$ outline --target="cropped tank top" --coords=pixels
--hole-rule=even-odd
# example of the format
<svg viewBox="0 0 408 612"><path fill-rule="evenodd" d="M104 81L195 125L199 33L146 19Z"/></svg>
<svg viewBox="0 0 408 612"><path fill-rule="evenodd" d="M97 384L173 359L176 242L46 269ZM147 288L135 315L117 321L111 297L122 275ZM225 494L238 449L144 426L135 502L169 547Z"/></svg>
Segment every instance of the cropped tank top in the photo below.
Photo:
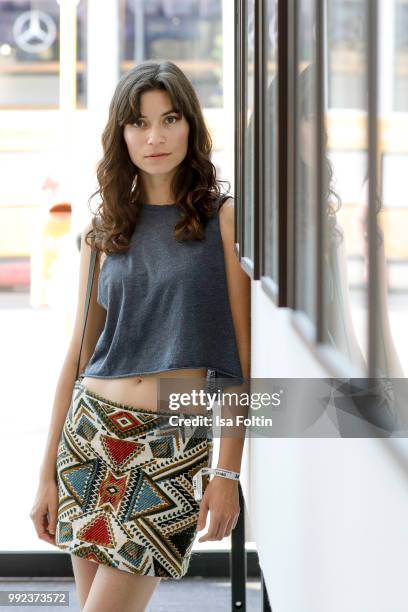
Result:
<svg viewBox="0 0 408 612"><path fill-rule="evenodd" d="M130 242L129 250L125 253L107 255L99 275L97 301L107 311L104 327L90 360L82 374L90 377L115 378L189 368L213 368L216 376L232 378L231 385L242 385L243 379L228 292L222 238L219 223L218 211L205 225L205 240L178 242L174 235L175 226L182 213L176 204L164 205L142 204ZM220 202L214 205L219 209Z"/></svg>

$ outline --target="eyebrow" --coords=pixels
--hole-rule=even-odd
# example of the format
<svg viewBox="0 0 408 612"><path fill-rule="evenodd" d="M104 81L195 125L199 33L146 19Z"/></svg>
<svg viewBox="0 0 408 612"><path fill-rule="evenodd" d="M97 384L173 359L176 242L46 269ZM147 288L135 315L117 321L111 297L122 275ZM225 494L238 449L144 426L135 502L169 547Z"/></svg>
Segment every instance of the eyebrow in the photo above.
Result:
<svg viewBox="0 0 408 612"><path fill-rule="evenodd" d="M172 109L168 111L167 111L161 115L162 117L172 113L181 114L176 109ZM141 114L138 116L142 118L148 118L145 115Z"/></svg>

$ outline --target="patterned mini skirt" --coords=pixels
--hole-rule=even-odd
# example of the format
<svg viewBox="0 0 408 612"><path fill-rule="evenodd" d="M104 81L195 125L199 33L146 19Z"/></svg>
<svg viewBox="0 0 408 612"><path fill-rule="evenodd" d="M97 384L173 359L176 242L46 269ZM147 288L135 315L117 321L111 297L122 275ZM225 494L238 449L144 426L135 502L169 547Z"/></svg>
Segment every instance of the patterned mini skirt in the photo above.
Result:
<svg viewBox="0 0 408 612"><path fill-rule="evenodd" d="M136 408L108 400L87 389L78 379L74 385L71 402L61 434L57 455L58 510L55 543L57 547L82 558L136 574L179 579L187 573L197 529L199 504L194 497L192 478L203 467L211 466L213 446L211 427L205 432L179 425L169 427L169 411L165 412ZM216 371L208 369L206 390ZM203 490L208 483L208 477L203 477Z"/></svg>

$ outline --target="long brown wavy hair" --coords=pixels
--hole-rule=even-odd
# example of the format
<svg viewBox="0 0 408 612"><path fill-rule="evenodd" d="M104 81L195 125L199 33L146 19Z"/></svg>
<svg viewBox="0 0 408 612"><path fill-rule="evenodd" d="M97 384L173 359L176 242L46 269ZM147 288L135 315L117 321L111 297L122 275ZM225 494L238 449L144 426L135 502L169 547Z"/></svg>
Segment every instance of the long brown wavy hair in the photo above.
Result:
<svg viewBox="0 0 408 612"><path fill-rule="evenodd" d="M216 214L214 204L221 196L220 183L225 182L216 178L216 169L211 161L212 141L204 119L198 98L190 81L178 66L170 61L157 62L146 61L133 68L119 80L109 107L109 118L102 134L103 156L97 167L97 179L99 187L89 198L88 205L95 196L99 196L100 201L92 219L92 230L86 235L86 242L92 247L109 254L119 253L127 251L145 196L142 183L138 178L138 167L131 161L123 133L124 125L135 122L140 114L141 94L151 90L165 90L170 97L174 110L186 119L189 125L189 137L187 154L176 170L171 186L177 204L184 214L175 226L175 239L179 241L201 240L205 238L205 227L207 220ZM87 239L92 234L91 244Z"/></svg>

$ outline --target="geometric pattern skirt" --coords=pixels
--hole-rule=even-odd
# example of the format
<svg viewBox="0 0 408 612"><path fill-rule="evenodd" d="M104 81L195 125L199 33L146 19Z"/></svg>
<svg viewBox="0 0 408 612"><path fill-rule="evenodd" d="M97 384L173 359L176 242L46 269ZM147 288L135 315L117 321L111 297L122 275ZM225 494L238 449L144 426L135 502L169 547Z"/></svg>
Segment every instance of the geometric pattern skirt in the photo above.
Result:
<svg viewBox="0 0 408 612"><path fill-rule="evenodd" d="M55 543L61 549L82 558L136 574L178 579L185 575L188 569L195 537L200 503L194 497L192 478L202 467L211 466L213 443L210 431L197 436L197 430L181 426L168 427L169 413L141 409L114 402L100 396L85 387L78 379L74 385L71 402L62 431L58 447L56 467L58 490L58 510ZM203 491L208 483L208 476L203 476Z"/></svg>

